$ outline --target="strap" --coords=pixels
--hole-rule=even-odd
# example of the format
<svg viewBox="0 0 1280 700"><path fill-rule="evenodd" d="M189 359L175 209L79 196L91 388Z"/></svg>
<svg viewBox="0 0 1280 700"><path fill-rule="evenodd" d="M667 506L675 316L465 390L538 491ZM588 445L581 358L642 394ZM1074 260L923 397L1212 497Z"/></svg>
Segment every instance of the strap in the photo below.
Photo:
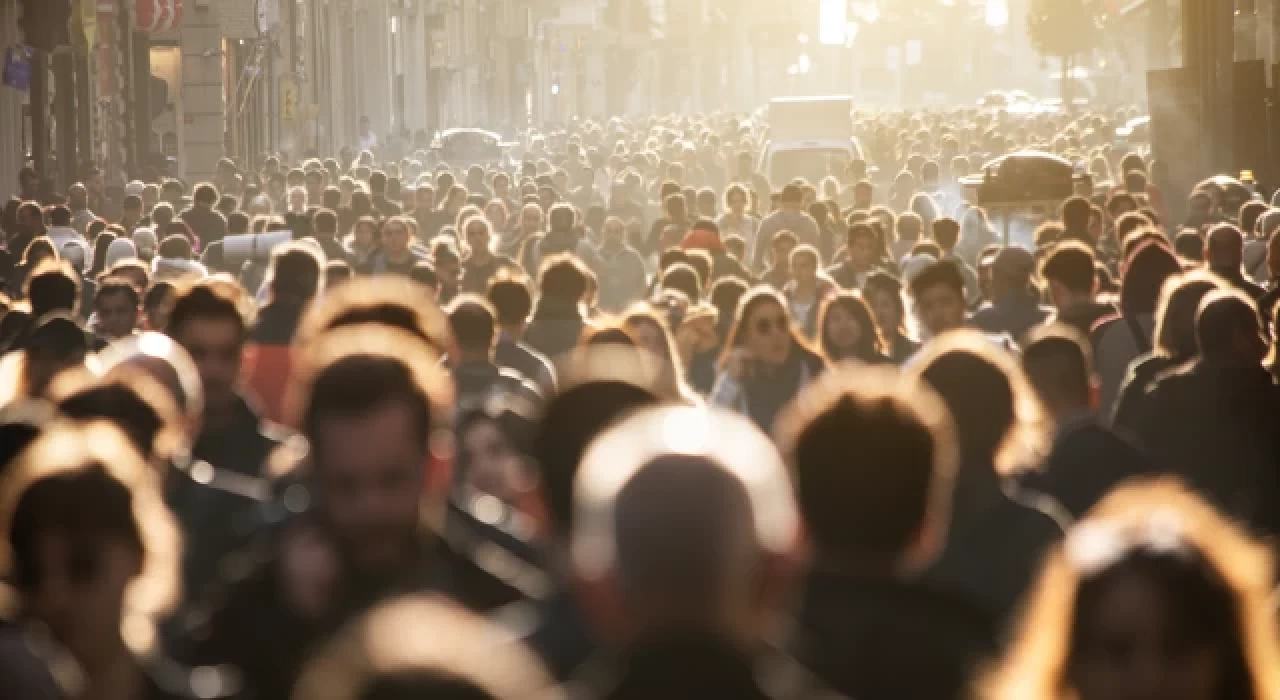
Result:
<svg viewBox="0 0 1280 700"><path fill-rule="evenodd" d="M1138 321L1133 315L1123 314L1121 316L1128 328L1140 354L1147 354L1151 352L1152 348L1152 344L1151 340L1143 331Z"/></svg>

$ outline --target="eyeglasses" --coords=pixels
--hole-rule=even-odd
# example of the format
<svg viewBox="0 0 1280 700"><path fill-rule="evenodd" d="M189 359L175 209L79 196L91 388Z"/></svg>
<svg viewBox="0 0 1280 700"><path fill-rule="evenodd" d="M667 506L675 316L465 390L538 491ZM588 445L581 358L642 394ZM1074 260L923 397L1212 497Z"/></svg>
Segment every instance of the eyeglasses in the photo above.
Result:
<svg viewBox="0 0 1280 700"><path fill-rule="evenodd" d="M775 330L785 332L789 329L790 321L786 316L781 315L770 318L766 317L758 318L753 325L756 333L762 335L768 335L774 332Z"/></svg>

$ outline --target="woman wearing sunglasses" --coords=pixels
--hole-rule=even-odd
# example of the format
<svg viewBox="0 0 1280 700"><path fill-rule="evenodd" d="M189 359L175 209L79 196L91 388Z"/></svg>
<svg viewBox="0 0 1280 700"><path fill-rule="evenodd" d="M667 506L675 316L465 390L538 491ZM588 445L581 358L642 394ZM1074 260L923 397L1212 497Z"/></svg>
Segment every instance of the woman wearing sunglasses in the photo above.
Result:
<svg viewBox="0 0 1280 700"><path fill-rule="evenodd" d="M783 298L771 288L759 287L747 293L741 303L719 364L719 374L709 397L709 404L747 414L763 431L770 432L780 410L825 369L825 361L808 347L805 340L795 329Z"/></svg>

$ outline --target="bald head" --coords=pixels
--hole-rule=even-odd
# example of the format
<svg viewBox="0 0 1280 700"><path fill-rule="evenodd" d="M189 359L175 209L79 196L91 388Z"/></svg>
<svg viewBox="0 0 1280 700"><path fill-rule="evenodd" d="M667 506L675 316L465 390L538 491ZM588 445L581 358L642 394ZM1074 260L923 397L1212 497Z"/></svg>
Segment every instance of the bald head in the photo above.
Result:
<svg viewBox="0 0 1280 700"><path fill-rule="evenodd" d="M1243 251L1243 237L1239 229L1229 224L1221 224L1210 231L1207 240L1207 255L1209 267L1215 271L1238 271L1242 263Z"/></svg>

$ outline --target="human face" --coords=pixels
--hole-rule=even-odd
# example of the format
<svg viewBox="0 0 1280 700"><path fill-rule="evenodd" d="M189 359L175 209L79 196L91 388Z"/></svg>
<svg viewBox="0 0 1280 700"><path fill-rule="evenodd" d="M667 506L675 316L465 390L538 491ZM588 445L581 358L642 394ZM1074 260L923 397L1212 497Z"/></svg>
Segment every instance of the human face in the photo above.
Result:
<svg viewBox="0 0 1280 700"><path fill-rule="evenodd" d="M870 268L872 262L873 252L873 242L868 238L863 235L850 241L848 247L849 260L852 267L858 270L865 270Z"/></svg>
<svg viewBox="0 0 1280 700"><path fill-rule="evenodd" d="M776 265L782 269L789 269L790 255L796 245L787 242L773 244L774 261Z"/></svg>
<svg viewBox="0 0 1280 700"><path fill-rule="evenodd" d="M938 284L924 290L917 302L921 321L932 335L937 335L961 327L965 320L965 308L963 296L947 285Z"/></svg>
<svg viewBox="0 0 1280 700"><path fill-rule="evenodd" d="M433 191L424 187L415 191L415 204L418 209L427 210L434 208L435 200Z"/></svg>
<svg viewBox="0 0 1280 700"><path fill-rule="evenodd" d="M95 311L97 318L97 331L108 339L121 338L132 334L138 322L139 308L131 303L126 294L122 293L115 293L105 296L101 296L95 300Z"/></svg>
<svg viewBox="0 0 1280 700"><path fill-rule="evenodd" d="M460 446L469 466L466 476L468 483L475 489L495 496L505 501L513 496L512 465L517 456L509 441L493 421L481 419L471 424L461 437Z"/></svg>
<svg viewBox="0 0 1280 700"><path fill-rule="evenodd" d="M490 242L491 236L488 228L479 224L473 223L467 226L466 233L466 239L473 255L479 255L485 258L490 252Z"/></svg>
<svg viewBox="0 0 1280 700"><path fill-rule="evenodd" d="M625 239L626 228L620 220L608 220L603 227L602 235L605 243L612 246L619 246L623 244Z"/></svg>
<svg viewBox="0 0 1280 700"><path fill-rule="evenodd" d="M773 302L767 302L758 305L746 322L747 341L746 346L754 360L765 365L776 367L782 365L786 360L791 348L790 324L791 320L785 309Z"/></svg>
<svg viewBox="0 0 1280 700"><path fill-rule="evenodd" d="M300 213L304 211L307 197L305 191L295 191L290 194L290 210L295 213Z"/></svg>
<svg viewBox="0 0 1280 700"><path fill-rule="evenodd" d="M1070 670L1071 679L1081 700L1209 700L1220 696L1224 661L1212 648L1187 646L1175 638L1178 633L1171 629L1165 594L1138 572L1130 572L1114 578L1102 592L1094 610L1088 612L1079 643L1080 648Z"/></svg>
<svg viewBox="0 0 1280 700"><path fill-rule="evenodd" d="M859 343L863 330L856 319L842 304L832 304L827 314L825 334L829 341L836 349L847 352L852 350Z"/></svg>
<svg viewBox="0 0 1280 700"><path fill-rule="evenodd" d="M197 368L204 390L206 403L212 410L228 410L236 400L235 388L240 372L244 341L243 330L231 320L216 318L194 318L185 322L176 330L175 339L190 355Z"/></svg>
<svg viewBox="0 0 1280 700"><path fill-rule="evenodd" d="M440 280L443 287L452 289L457 287L460 276L460 267L458 262L451 260L439 260L436 265L436 270L437 276Z"/></svg>
<svg viewBox="0 0 1280 700"><path fill-rule="evenodd" d="M383 244L387 253L394 256L400 256L408 253L409 239L410 235L407 226L400 222L395 222L384 225L383 232Z"/></svg>
<svg viewBox="0 0 1280 700"><path fill-rule="evenodd" d="M335 415L319 422L317 435L308 436L318 448L313 453L318 513L350 560L357 568L368 571L384 571L395 567L408 553L419 525L419 502L424 489L428 451L417 436L413 413L408 406L397 402L386 402L361 415Z"/></svg>
<svg viewBox="0 0 1280 700"><path fill-rule="evenodd" d="M495 203L487 207L485 211L485 216L495 231L506 231L507 216L503 208Z"/></svg>
<svg viewBox="0 0 1280 700"><path fill-rule="evenodd" d="M520 225L521 231L526 234L530 234L539 231L542 226L542 216L541 209L534 207L527 207L521 212Z"/></svg>
<svg viewBox="0 0 1280 700"><path fill-rule="evenodd" d="M357 225L354 230L354 235L356 244L361 247L367 247L371 245L374 239L374 230L368 223Z"/></svg>
<svg viewBox="0 0 1280 700"><path fill-rule="evenodd" d="M735 215L741 215L745 210L747 203L747 199L744 195L735 193L728 198L728 207Z"/></svg>
<svg viewBox="0 0 1280 700"><path fill-rule="evenodd" d="M817 272L817 266L815 261L808 256L801 255L793 259L791 267L794 278L798 283L809 284L816 282Z"/></svg>
<svg viewBox="0 0 1280 700"><path fill-rule="evenodd" d="M136 544L115 536L90 537L91 542L81 542L59 533L51 532L40 535L36 543L36 556L40 582L24 596L31 616L47 625L56 640L82 662L100 661L117 647L125 593L128 585L141 571L142 558Z"/></svg>

